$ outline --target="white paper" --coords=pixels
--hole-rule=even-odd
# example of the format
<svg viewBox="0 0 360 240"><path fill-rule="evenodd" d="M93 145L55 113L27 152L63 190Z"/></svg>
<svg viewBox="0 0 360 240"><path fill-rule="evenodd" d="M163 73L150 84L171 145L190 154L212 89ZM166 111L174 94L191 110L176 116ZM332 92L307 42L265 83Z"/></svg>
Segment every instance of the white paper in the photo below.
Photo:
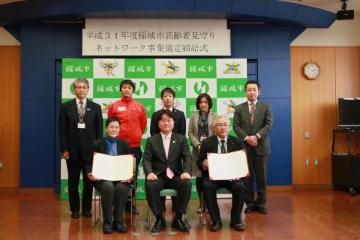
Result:
<svg viewBox="0 0 360 240"><path fill-rule="evenodd" d="M213 180L229 180L237 178L241 178L247 176L249 172L246 154L244 150L237 151L225 154L211 153L208 154L209 172L209 177Z"/></svg>
<svg viewBox="0 0 360 240"><path fill-rule="evenodd" d="M92 172L93 176L98 179L113 181L122 181L130 179L133 176L134 156L129 154L125 155L121 155L113 156L105 154L99 153L94 153L94 157L93 161Z"/></svg>

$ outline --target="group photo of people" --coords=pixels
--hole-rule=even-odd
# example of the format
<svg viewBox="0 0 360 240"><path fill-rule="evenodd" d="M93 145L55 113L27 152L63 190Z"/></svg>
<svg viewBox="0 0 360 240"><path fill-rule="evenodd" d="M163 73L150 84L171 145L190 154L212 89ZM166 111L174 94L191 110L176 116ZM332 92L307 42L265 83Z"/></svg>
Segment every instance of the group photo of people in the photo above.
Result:
<svg viewBox="0 0 360 240"><path fill-rule="evenodd" d="M185 113L175 107L176 91L170 87L163 87L160 96L163 108L155 110L151 116L147 116L144 105L132 98L137 86L131 79L123 79L119 85L120 99L112 103L107 110L105 123L103 131L103 117L101 106L88 98L89 82L86 78L78 78L72 84L75 98L63 103L59 115L59 132L62 156L66 161L68 176L69 216L73 219L92 218L93 188L101 195L102 229L104 234L110 234L114 232L126 233L128 229L124 214L129 204L134 214L139 213L139 209L129 199L129 194L135 196L136 187L129 192L132 183L136 185L140 163L144 172L146 200L155 220L149 230L154 234L158 234L167 227L164 214L166 210L165 197L160 196L160 192L165 189L174 189L177 194L171 198L173 218L170 227L181 232L190 232L192 227L187 218L187 214L192 188L192 178L194 178L198 197L197 214L209 214L210 222L207 228L211 231L218 231L223 227L220 208L217 199L217 190L225 187L231 194L231 217L229 227L237 231L244 231L246 227L243 214L249 214L255 211L261 214L267 214L266 201L266 162L270 152L269 134L274 123L270 105L259 99L261 89L259 81L248 80L244 85L246 101L236 106L232 126L228 116L219 114L213 111L213 101L211 96L205 92L198 95L195 102L196 110L191 116L187 127ZM115 181L97 178L93 173L93 159L96 152L112 156L126 155L131 154L135 161L135 170L132 178ZM242 150L246 155L247 176L216 180L209 174L209 154L225 154ZM147 126L148 117L150 120L150 136L146 140L145 148L141 150L141 141ZM82 197L79 196L80 173L82 174L83 184ZM232 127L236 135L229 134Z"/></svg>
<svg viewBox="0 0 360 240"><path fill-rule="evenodd" d="M122 0L114 1L82 0L60 1L18 0L0 0L0 240L74 239L105 240L111 239L136 240L358 240L360 234L360 0Z"/></svg>

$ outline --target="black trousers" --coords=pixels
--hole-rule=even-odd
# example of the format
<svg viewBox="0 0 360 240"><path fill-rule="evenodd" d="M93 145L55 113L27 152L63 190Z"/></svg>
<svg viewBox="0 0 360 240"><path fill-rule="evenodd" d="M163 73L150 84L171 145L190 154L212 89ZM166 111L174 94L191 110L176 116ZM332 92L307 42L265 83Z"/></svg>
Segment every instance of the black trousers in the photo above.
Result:
<svg viewBox="0 0 360 240"><path fill-rule="evenodd" d="M259 206L260 207L264 207L266 202L266 187L267 183L266 164L268 155L261 156L256 154L253 148L247 148L247 154L248 164L250 176L245 179L246 186L247 190L246 195L246 202L249 207ZM256 181L257 198L255 200L254 191L254 181Z"/></svg>
<svg viewBox="0 0 360 240"><path fill-rule="evenodd" d="M169 188L177 190L177 199L180 199L176 203L176 207L175 212L181 214L185 214L187 209L188 203L190 199L191 193L191 179L181 180L180 176L175 176L171 179L168 178L163 174L158 176L158 179L154 181L150 181L146 180L145 183L146 197L149 205L153 213L156 215L162 214L162 204L160 196L160 191L163 189Z"/></svg>
<svg viewBox="0 0 360 240"><path fill-rule="evenodd" d="M203 179L203 184L204 196L207 209L208 208L211 219L213 222L221 219L220 214L219 207L217 201L217 193L216 193L219 188L225 188L232 192L232 196L231 220L232 223L236 224L241 222L241 214L245 199L245 186L243 180L232 181L228 181L224 180L219 181L209 180L206 176Z"/></svg>
<svg viewBox="0 0 360 240"><path fill-rule="evenodd" d="M128 183L124 183L117 181L116 182L100 180L94 182L94 186L99 193L100 191L104 223L112 223L112 213L114 222L123 222L123 218L125 206L128 197L129 187L130 187Z"/></svg>
<svg viewBox="0 0 360 240"><path fill-rule="evenodd" d="M91 211L92 193L92 186L86 174L85 165L85 159L66 159L68 174L68 189L70 209L71 212L79 212L80 208L79 192L78 191L80 176L81 171L83 175L83 182L82 205L82 211Z"/></svg>

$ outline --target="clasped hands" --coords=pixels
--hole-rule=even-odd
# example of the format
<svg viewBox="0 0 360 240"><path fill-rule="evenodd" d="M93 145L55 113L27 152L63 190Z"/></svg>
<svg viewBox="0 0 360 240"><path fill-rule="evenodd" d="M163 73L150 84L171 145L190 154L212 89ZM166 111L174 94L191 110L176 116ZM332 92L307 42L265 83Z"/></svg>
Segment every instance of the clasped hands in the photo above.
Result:
<svg viewBox="0 0 360 240"><path fill-rule="evenodd" d="M147 176L147 180L150 181L154 181L158 179L157 175L151 172L151 174L150 172ZM187 179L191 179L191 177L189 173L185 172L183 172L180 177L183 180Z"/></svg>
<svg viewBox="0 0 360 240"><path fill-rule="evenodd" d="M96 181L101 179L96 178L92 173L88 173L87 175L90 181ZM120 181L120 182L125 183L129 183L133 181L134 177L132 177L129 179Z"/></svg>
<svg viewBox="0 0 360 240"><path fill-rule="evenodd" d="M248 136L246 140L246 141L250 146L255 147L258 145L258 140L256 136L254 135L250 136Z"/></svg>

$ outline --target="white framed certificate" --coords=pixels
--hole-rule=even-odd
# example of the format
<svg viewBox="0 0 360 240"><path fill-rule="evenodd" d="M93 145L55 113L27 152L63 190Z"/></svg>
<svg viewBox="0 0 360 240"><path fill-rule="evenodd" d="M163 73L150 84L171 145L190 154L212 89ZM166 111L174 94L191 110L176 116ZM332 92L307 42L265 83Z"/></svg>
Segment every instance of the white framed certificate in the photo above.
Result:
<svg viewBox="0 0 360 240"><path fill-rule="evenodd" d="M98 153L94 153L92 172L93 176L98 179L112 181L122 181L127 180L133 177L134 162L134 158L132 154L112 156L106 154Z"/></svg>
<svg viewBox="0 0 360 240"><path fill-rule="evenodd" d="M237 151L225 154L215 153L208 153L208 161L209 177L213 180L230 180L232 179L245 177L249 174L247 159L245 150L241 150Z"/></svg>

